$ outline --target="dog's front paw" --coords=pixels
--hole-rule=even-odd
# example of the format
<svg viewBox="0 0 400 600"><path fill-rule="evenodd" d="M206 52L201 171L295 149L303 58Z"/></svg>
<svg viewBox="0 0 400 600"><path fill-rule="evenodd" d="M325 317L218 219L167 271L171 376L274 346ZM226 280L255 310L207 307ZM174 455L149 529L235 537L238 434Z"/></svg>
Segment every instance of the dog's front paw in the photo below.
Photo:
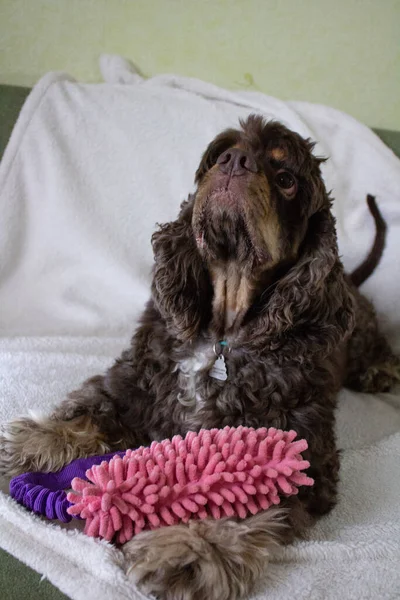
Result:
<svg viewBox="0 0 400 600"><path fill-rule="evenodd" d="M289 529L285 521L286 509L272 508L239 522L233 519L191 521L186 525L169 526L139 534L123 546L128 576L146 593L150 593L163 600L239 600L248 596L256 581L263 575L271 553L286 537Z"/></svg>
<svg viewBox="0 0 400 600"><path fill-rule="evenodd" d="M29 470L31 466L31 461L26 451L25 446L31 435L32 429L34 429L35 422L30 419L19 419L0 426L0 476L12 477Z"/></svg>
<svg viewBox="0 0 400 600"><path fill-rule="evenodd" d="M18 419L4 425L0 429L0 475L7 476L14 476L24 472L41 471L49 472L58 470L75 459L96 454L104 454L110 451L110 447L105 443L103 437L87 416L82 416L68 421L64 421L49 417L25 418Z"/></svg>
<svg viewBox="0 0 400 600"><path fill-rule="evenodd" d="M214 570L218 570L218 562L213 563L209 545L188 526L181 525L162 528L157 530L141 533L122 547L127 563L127 574L144 593L151 594L163 600L205 600L226 600L226 594L218 588L223 586L222 582L216 586L215 593L211 593L209 587L210 579L215 580ZM204 576L207 569L209 573L208 581Z"/></svg>

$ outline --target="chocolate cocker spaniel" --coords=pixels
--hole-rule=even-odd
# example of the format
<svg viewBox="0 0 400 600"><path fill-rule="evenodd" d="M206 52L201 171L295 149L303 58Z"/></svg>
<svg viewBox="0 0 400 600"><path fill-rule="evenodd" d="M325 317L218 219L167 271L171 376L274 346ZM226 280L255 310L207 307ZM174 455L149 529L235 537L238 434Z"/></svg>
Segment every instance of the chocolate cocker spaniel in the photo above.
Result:
<svg viewBox="0 0 400 600"><path fill-rule="evenodd" d="M263 575L269 558L278 546L302 535L317 518L329 512L336 504L339 462L334 430L336 398L341 385L368 392L388 390L400 378L399 362L380 333L373 308L355 287L373 271L383 250L385 224L371 196L368 201L378 229L373 251L351 278L345 274L338 253L332 201L325 188L320 169L321 160L312 154L313 144L278 123L252 115L237 129L228 129L216 137L207 148L196 173L197 192L182 204L177 220L160 226L152 238L155 259L151 295L131 344L104 375L95 376L74 392L46 419L21 418L4 426L0 433L0 472L10 475L29 470L55 470L77 457L138 446L193 430L237 425L292 429L308 441L309 474L315 481L313 488L302 488L297 496L284 499L279 506L246 518L196 521L139 534L124 546L129 573L144 590L166 600L234 600L248 596L255 582ZM215 369L216 355L220 356L221 369Z"/></svg>

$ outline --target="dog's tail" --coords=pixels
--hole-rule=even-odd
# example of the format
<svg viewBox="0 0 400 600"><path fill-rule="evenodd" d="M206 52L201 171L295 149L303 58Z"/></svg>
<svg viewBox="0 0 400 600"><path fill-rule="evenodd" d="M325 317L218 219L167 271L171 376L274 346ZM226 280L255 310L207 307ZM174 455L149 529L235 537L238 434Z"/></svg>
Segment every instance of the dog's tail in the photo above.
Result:
<svg viewBox="0 0 400 600"><path fill-rule="evenodd" d="M379 264L385 247L386 239L387 225L376 203L375 197L371 195L367 195L367 202L370 212L374 219L376 230L375 239L372 247L369 253L362 263L351 273L350 278L353 284L357 287L361 286L372 274Z"/></svg>

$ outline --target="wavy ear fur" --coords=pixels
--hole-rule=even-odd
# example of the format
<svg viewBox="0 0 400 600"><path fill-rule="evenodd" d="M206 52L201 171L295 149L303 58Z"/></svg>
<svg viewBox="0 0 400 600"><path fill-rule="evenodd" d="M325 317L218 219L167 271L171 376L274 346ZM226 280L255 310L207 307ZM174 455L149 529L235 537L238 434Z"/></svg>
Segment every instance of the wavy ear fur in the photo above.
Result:
<svg viewBox="0 0 400 600"><path fill-rule="evenodd" d="M207 270L199 254L192 230L191 221L193 206L193 197L182 204L180 215L177 220L160 226L159 230L153 234L152 240L155 262L153 274L152 293L155 305L166 322L168 330L178 339L184 342L193 338L204 324L211 319L211 301L212 291L211 284Z"/></svg>
<svg viewBox="0 0 400 600"><path fill-rule="evenodd" d="M282 279L278 281L274 290L265 304L252 334L252 344L256 336L260 342L267 337L274 340L277 348L290 340L294 353L297 349L301 354L318 352L325 355L331 353L354 329L354 298L345 277L343 266L339 258L336 237L335 220L328 207L310 217L308 230L299 260Z"/></svg>

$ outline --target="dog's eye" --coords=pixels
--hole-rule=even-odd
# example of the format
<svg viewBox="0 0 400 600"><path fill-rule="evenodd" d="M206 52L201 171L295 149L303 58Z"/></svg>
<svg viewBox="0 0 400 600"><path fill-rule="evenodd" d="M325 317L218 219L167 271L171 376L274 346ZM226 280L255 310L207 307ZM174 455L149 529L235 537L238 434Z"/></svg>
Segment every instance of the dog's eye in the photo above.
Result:
<svg viewBox="0 0 400 600"><path fill-rule="evenodd" d="M285 170L280 170L276 175L275 180L278 186L283 189L286 194L292 195L296 192L297 188L297 182L294 176L289 172Z"/></svg>

